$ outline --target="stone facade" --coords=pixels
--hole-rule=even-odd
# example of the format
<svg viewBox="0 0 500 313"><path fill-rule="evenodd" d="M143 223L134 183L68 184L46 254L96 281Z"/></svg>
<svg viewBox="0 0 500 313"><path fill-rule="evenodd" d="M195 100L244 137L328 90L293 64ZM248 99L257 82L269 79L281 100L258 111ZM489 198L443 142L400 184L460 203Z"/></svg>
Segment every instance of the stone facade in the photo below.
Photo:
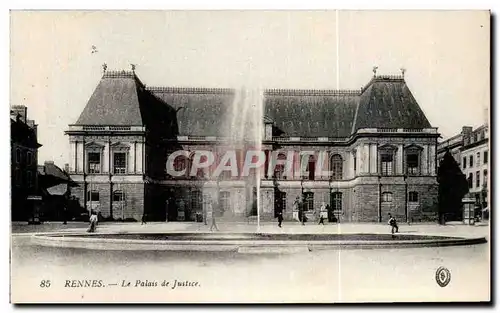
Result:
<svg viewBox="0 0 500 313"><path fill-rule="evenodd" d="M261 142L235 143L226 136L234 132L224 124L229 119L223 115L234 109L235 90L225 89L152 87L145 88L135 74L118 72L104 75L79 119L68 131L71 149L70 171L73 179L83 186L72 190L85 208L98 210L104 218L140 220L145 212L152 221L187 221L214 215L223 220L254 221L258 214L263 221L272 221L280 210L286 220L297 219L297 199L303 202L308 219L314 221L320 216L323 203L330 206L329 217L342 222L386 222L389 212L401 221L433 218L437 203L436 161L437 129L430 126L401 77L375 77L360 91L268 90L262 96L264 109L260 114ZM187 151L185 159L180 159L179 169L190 171L196 150L212 151L218 161L227 150L237 150L238 162L242 162L241 153L252 149L257 146L267 157L274 153L293 158L290 173L270 169L267 160L260 170L244 178L214 177L215 167L210 167L195 177L189 176L173 177L166 171L166 161L171 154L179 150ZM122 87L111 103L102 101L103 95L114 92L117 85ZM94 115L105 105L116 114ZM311 170L307 174L301 173L301 165ZM233 111L233 127L246 128L235 123ZM92 194L99 197L99 201L91 201ZM383 90L393 90L394 94L388 94Z"/></svg>

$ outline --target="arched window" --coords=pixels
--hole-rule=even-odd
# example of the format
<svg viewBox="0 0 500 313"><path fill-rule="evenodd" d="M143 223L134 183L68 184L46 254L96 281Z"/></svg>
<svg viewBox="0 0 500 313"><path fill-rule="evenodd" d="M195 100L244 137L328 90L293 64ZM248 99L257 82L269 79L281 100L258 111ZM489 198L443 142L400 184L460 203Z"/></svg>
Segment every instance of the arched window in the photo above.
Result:
<svg viewBox="0 0 500 313"><path fill-rule="evenodd" d="M390 192L383 192L382 195L382 202L388 203L386 202L392 202L393 200L393 194Z"/></svg>
<svg viewBox="0 0 500 313"><path fill-rule="evenodd" d="M332 179L335 180L341 180L343 177L343 162L342 157L338 154L336 154L331 157L330 162L330 168L332 172Z"/></svg>
<svg viewBox="0 0 500 313"><path fill-rule="evenodd" d="M409 202L418 202L418 192L412 191L410 192L409 193Z"/></svg>
<svg viewBox="0 0 500 313"><path fill-rule="evenodd" d="M113 192L113 202L120 202L124 200L124 196L122 191L118 190L117 190Z"/></svg>
<svg viewBox="0 0 500 313"><path fill-rule="evenodd" d="M280 153L277 157L278 158L276 159L281 161L276 164L274 171L274 177L277 179L286 179L286 176L284 175L285 171L285 164L278 164L284 162L280 162L286 160L286 156L284 154Z"/></svg>
<svg viewBox="0 0 500 313"><path fill-rule="evenodd" d="M188 165L189 160L186 156L180 155L182 156L177 156L174 161L174 170L177 171L185 171L185 172L187 175ZM186 176L185 175L181 175L184 176Z"/></svg>

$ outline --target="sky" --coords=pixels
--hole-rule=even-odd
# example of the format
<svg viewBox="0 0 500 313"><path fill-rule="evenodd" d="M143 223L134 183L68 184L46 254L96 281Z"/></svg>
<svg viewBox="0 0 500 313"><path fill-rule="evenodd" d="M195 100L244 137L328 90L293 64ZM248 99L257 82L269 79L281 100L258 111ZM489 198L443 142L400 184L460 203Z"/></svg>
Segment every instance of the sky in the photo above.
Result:
<svg viewBox="0 0 500 313"><path fill-rule="evenodd" d="M39 142L43 145L39 150L38 164L50 159L62 167L69 159L69 138L63 134L70 124L75 123L102 76L102 64L106 63L109 70L130 70L130 64L136 64L136 73L147 86L234 87L255 86L268 88L343 89L358 89L370 81L373 66L378 66L378 74L400 74L400 68L406 68L405 79L414 96L430 122L446 138L457 134L465 124L476 127L487 121L490 98L490 12L481 11L191 11L11 11L10 30L10 105L22 104L28 106L28 117L38 124ZM92 54L92 46L98 51Z"/></svg>

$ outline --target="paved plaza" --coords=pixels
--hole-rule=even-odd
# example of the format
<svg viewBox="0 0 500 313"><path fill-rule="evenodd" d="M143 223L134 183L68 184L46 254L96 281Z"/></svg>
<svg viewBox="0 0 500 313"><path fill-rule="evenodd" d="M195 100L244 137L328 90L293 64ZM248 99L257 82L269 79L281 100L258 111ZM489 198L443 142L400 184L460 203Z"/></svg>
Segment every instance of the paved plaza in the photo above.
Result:
<svg viewBox="0 0 500 313"><path fill-rule="evenodd" d="M71 222L66 225L57 222L38 225L28 225L24 223L12 223L12 294L22 295L24 289L38 287L41 280L50 278L53 288L30 297L31 301L80 301L84 290L63 288L66 280L98 279L108 284L119 284L122 280L141 281L185 280L198 282L203 288L195 289L177 288L173 290L163 288L129 289L108 286L105 294L99 289L85 289L85 299L89 301L117 301L124 302L137 300L139 293L143 301L216 302L301 302L418 301L461 301L488 300L490 296L490 243L467 246L337 250L314 251L307 253L281 254L248 254L216 252L95 250L36 246L31 240L31 234L60 232L75 233L84 233L88 224ZM287 223L280 230L275 223L262 223L259 232L277 233L390 233L390 226L382 224L331 224L323 225ZM97 229L97 233L138 233L209 232L210 224L173 222L169 223L149 223L144 226L140 223L100 223ZM433 224L400 224L401 234L420 234L468 237L489 236L489 227L484 225L469 226L458 223L451 223L444 226ZM245 223L219 223L220 232L255 232L258 225ZM444 288L437 285L435 277L437 269L442 266L448 268L452 276L450 284Z"/></svg>

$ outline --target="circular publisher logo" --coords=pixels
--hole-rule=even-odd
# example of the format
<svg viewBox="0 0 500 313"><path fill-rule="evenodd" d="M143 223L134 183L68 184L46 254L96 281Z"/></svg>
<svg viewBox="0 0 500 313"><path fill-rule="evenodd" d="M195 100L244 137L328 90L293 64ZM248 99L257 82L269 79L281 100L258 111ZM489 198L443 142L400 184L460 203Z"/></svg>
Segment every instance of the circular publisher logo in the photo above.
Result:
<svg viewBox="0 0 500 313"><path fill-rule="evenodd" d="M450 272L447 268L443 267L439 267L436 272L435 279L436 277L436 282L437 282L439 286L444 287L448 285L451 279L451 274Z"/></svg>

